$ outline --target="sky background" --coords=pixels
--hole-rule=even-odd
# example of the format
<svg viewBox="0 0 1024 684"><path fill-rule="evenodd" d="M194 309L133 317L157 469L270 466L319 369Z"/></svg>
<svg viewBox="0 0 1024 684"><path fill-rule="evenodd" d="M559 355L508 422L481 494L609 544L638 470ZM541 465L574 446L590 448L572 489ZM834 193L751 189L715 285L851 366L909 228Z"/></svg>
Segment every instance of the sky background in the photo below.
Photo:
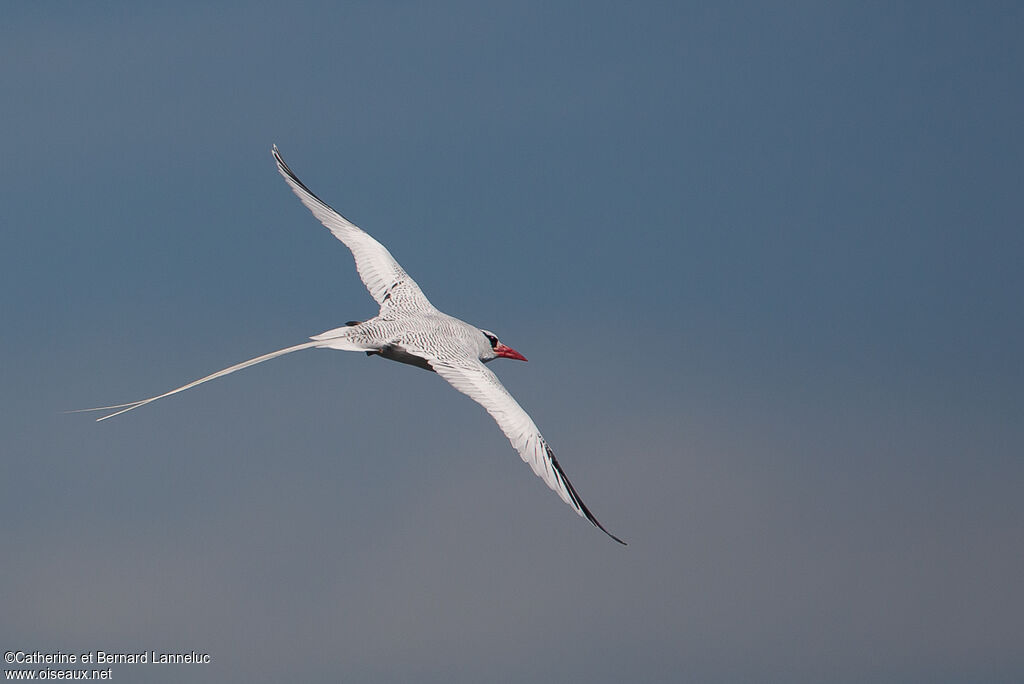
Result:
<svg viewBox="0 0 1024 684"><path fill-rule="evenodd" d="M3 154L0 170L0 308L2 312L0 645L4 650L209 651L212 665L112 666L117 681L318 682L1013 682L1024 676L1024 49L1024 8L1018 3L563 3L20 3L5 7L0 30ZM531 360L491 366L541 427L590 509L630 546L620 547L575 515L525 467L487 414L432 375L373 357L316 350L284 357L100 424L63 410L141 399L376 311L346 251L300 204L274 170L271 143L314 191L385 244L441 310L493 331Z"/></svg>

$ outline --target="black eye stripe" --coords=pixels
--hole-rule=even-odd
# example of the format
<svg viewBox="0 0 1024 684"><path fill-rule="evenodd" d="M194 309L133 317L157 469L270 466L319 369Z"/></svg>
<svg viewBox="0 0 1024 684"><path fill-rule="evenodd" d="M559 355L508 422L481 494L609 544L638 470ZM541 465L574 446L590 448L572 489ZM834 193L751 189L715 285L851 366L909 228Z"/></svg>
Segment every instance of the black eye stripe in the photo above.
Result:
<svg viewBox="0 0 1024 684"><path fill-rule="evenodd" d="M488 340L492 348L495 348L498 344L498 340L495 336L485 333L483 333Z"/></svg>

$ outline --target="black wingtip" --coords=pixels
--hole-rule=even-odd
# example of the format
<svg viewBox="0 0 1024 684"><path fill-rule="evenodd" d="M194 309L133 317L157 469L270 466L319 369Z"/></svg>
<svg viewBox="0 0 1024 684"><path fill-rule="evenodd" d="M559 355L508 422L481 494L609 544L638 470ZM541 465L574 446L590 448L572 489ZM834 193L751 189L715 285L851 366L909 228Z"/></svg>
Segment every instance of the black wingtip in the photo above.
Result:
<svg viewBox="0 0 1024 684"><path fill-rule="evenodd" d="M284 175L293 183L300 188L314 200L331 211L341 216L342 215L319 197L302 182L283 159L276 145L272 144L272 154L275 160L280 173Z"/></svg>
<svg viewBox="0 0 1024 684"><path fill-rule="evenodd" d="M308 190L295 175L283 159L275 143L272 146L272 154L280 170L308 191Z"/></svg>
<svg viewBox="0 0 1024 684"><path fill-rule="evenodd" d="M628 543L607 531L603 526L598 525L599 528L615 541L624 546L628 546Z"/></svg>
<svg viewBox="0 0 1024 684"><path fill-rule="evenodd" d="M613 540L624 546L628 546L627 542L624 541L611 533L588 511L585 511L587 519Z"/></svg>
<svg viewBox="0 0 1024 684"><path fill-rule="evenodd" d="M298 180L287 164L283 159L275 143L272 146L272 154L279 168L289 176Z"/></svg>
<svg viewBox="0 0 1024 684"><path fill-rule="evenodd" d="M573 503L583 514L586 519L612 539L624 546L629 546L626 542L609 532L597 519L582 500L575 488L566 476L552 450L548 444L542 438L542 442L550 462L556 475L565 486Z"/></svg>

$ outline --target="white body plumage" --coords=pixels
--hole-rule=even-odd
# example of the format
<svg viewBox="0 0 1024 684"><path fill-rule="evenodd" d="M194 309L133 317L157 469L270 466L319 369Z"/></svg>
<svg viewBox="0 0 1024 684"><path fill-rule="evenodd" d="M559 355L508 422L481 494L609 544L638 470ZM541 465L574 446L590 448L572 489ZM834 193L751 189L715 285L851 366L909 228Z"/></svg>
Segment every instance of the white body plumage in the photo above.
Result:
<svg viewBox="0 0 1024 684"><path fill-rule="evenodd" d="M434 371L458 390L482 405L493 418L524 461L570 507L618 542L625 544L605 529L584 504L533 421L484 364L499 357L526 360L521 354L499 342L495 335L437 310L383 245L346 219L310 191L289 168L274 145L272 151L279 171L303 204L340 240L352 251L358 272L371 295L380 306L379 315L366 321L356 321L311 337L311 341L273 352L235 365L160 395L130 403L84 410L118 409L97 420L104 420L249 366L292 352L314 347L363 352Z"/></svg>

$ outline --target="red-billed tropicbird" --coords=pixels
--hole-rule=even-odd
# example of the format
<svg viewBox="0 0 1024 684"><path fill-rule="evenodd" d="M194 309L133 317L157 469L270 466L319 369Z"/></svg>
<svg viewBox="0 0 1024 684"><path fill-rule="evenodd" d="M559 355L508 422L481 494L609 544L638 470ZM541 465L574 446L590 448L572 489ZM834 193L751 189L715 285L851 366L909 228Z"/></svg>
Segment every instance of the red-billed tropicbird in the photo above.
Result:
<svg viewBox="0 0 1024 684"><path fill-rule="evenodd" d="M278 170L301 201L353 254L359 275L372 296L380 306L379 315L366 321L350 321L346 325L311 337L312 341L275 351L229 367L160 395L124 404L83 410L119 409L97 420L104 420L233 372L291 352L314 347L363 352L434 371L458 390L483 406L494 419L521 457L546 484L569 506L619 543L626 544L605 529L589 510L563 471L550 447L533 421L485 364L499 357L527 361L523 355L500 342L495 335L437 310L383 245L337 212L306 187L285 163L275 145L272 150Z"/></svg>

